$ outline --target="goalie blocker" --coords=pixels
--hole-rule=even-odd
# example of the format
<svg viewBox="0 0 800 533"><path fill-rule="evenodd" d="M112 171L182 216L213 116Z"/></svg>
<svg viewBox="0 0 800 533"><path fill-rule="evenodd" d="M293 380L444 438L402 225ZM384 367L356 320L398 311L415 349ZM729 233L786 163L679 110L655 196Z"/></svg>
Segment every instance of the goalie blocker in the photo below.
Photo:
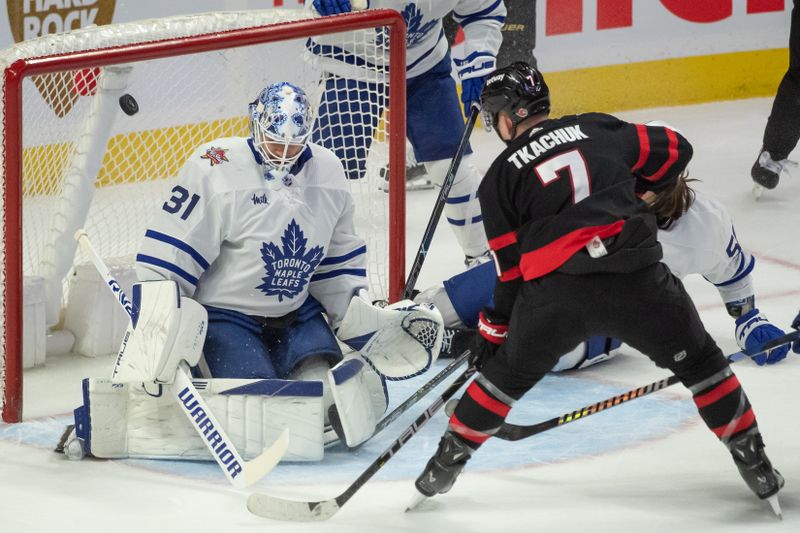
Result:
<svg viewBox="0 0 800 533"><path fill-rule="evenodd" d="M435 360L440 348L443 330L441 316L435 308L405 301L383 309L371 305L364 294L354 297L338 331L339 336L361 350L349 355L320 379L298 380L260 379L205 379L192 381L245 460L255 457L288 427L291 437L285 460L314 461L321 459L330 437L325 434L324 415L331 406L325 404L324 386L329 385L341 427L339 436L352 448L371 436L389 401L383 380L406 379L426 370ZM82 440L85 453L102 458L134 457L195 460L211 459L205 443L163 387L170 386L181 359L195 366L200 359L206 324L205 308L190 299L179 297L177 286L172 281L151 281L135 285L133 293L134 307L138 312L124 338L116 363L113 380L92 378L83 380L83 405L75 410L75 435ZM187 395L182 401L188 410L195 400Z"/></svg>

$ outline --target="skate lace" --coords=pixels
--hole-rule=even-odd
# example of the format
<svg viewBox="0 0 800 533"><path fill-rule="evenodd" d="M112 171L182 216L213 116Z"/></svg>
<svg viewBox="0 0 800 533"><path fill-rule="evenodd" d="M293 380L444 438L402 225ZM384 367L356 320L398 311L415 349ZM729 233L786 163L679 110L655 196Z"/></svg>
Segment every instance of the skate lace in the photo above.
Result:
<svg viewBox="0 0 800 533"><path fill-rule="evenodd" d="M773 160L768 151L762 151L758 160L759 165L776 174L779 175L784 172L788 174L790 168L796 168L799 166L798 162L787 159L779 160Z"/></svg>

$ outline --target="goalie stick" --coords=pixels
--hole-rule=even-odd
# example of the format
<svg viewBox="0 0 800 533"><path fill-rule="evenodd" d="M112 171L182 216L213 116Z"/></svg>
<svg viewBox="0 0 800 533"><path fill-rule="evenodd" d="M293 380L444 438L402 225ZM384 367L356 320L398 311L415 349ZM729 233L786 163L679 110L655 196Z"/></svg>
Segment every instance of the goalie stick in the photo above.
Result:
<svg viewBox="0 0 800 533"><path fill-rule="evenodd" d="M418 250L408 276L402 297L402 299L411 299L412 294L429 248L437 225L440 218L468 143L469 139L480 111L479 105L473 105L470 110L470 114L455 154L444 179L432 213L424 233Z"/></svg>
<svg viewBox="0 0 800 533"><path fill-rule="evenodd" d="M251 485L259 480L272 470L283 457L288 447L288 428L284 430L275 442L254 459L250 461L243 460L229 437L204 400L193 385L188 364L182 360L176 373L175 382L169 387L175 400L207 447L211 455L234 487L241 489ZM119 303L132 319L134 311L133 305L122 290L119 284L94 248L85 230L81 229L76 232L75 237ZM116 375L120 361L118 356L111 377Z"/></svg>
<svg viewBox="0 0 800 533"><path fill-rule="evenodd" d="M587 417L605 410L659 391L671 386L679 382L679 378L674 375L626 392L548 420L532 425L517 425L509 423L504 423L493 437L509 441L518 441L549 430ZM727 356L728 361L734 362L792 342L800 338L800 330L796 330L753 349L740 351Z"/></svg>
<svg viewBox="0 0 800 533"><path fill-rule="evenodd" d="M264 494L254 493L249 496L247 506L250 512L261 517L287 521L301 521L305 522L326 520L333 516L357 491L397 453L464 384L475 372L475 367L469 367L451 383L449 387L374 461L361 474L344 492L334 498L320 501L300 501L288 500ZM466 350L462 356L468 358L470 351Z"/></svg>

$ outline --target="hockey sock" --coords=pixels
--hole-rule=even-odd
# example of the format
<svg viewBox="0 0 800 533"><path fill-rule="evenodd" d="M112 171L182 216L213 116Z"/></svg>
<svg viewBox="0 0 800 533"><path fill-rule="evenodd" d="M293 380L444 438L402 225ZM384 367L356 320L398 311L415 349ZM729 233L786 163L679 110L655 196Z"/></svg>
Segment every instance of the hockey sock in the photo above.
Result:
<svg viewBox="0 0 800 533"><path fill-rule="evenodd" d="M509 412L515 400L506 395L482 376L478 376L468 387L465 394L459 402L449 422L448 430L461 438L473 451L479 447L499 429Z"/></svg>
<svg viewBox="0 0 800 533"><path fill-rule="evenodd" d="M730 441L747 431L757 428L756 417L747 397L733 371L729 367L719 371L703 381L690 388L701 417L708 426L724 444L728 445Z"/></svg>

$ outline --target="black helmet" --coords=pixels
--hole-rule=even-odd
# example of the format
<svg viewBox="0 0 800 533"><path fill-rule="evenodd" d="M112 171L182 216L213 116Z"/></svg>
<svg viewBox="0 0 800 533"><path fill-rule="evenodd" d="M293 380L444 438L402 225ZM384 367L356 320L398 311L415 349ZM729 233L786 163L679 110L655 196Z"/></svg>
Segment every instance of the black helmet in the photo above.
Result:
<svg viewBox="0 0 800 533"><path fill-rule="evenodd" d="M530 116L541 113L550 111L549 90L541 73L535 68L524 62L516 62L508 66L496 70L488 76L481 93L480 100L484 122L488 126L494 126L496 115L502 111L507 113L512 120L514 126Z"/></svg>

